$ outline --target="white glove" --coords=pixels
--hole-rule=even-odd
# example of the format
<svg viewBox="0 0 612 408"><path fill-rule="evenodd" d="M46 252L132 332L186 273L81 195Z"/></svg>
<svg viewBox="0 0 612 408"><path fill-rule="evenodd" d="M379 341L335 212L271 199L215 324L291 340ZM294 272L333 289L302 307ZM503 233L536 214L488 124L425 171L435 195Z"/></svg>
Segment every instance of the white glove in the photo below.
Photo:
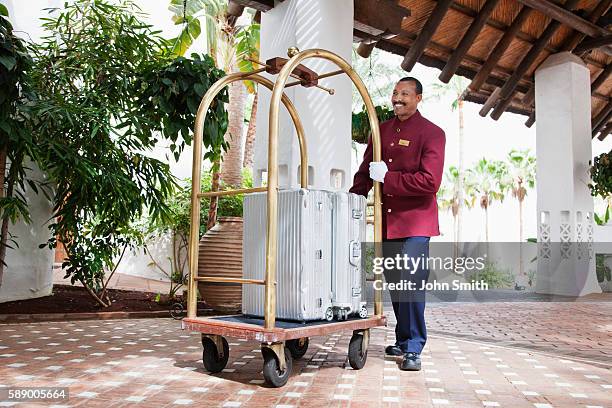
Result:
<svg viewBox="0 0 612 408"><path fill-rule="evenodd" d="M388 170L386 163L382 161L375 162L370 162L369 168L369 172L370 178L376 181L380 182L384 182L385 175Z"/></svg>

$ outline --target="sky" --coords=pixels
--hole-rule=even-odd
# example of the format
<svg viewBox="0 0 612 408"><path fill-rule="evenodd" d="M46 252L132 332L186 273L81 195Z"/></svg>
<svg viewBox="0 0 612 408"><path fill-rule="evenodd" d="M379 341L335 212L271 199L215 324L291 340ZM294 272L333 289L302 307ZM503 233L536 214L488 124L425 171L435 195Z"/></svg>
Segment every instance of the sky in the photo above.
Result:
<svg viewBox="0 0 612 408"><path fill-rule="evenodd" d="M493 160L504 160L511 149L529 149L535 155L536 125L529 129L524 124L526 117L510 113L506 113L497 121L479 116L480 105L467 102L465 106L465 114L464 162L466 169L482 157ZM457 164L458 152L458 119L457 112L451 110L452 97L448 95L437 100L428 98L434 83L438 83L439 70L417 64L410 75L418 78L424 85L425 101L418 107L424 116L444 129L447 138L445 168ZM44 7L60 7L64 0L2 0L9 10L15 30L27 33L32 40L36 41L42 34L39 18L45 16ZM490 207L490 241L518 241L518 203L510 196L502 203L495 203ZM149 14L148 20L168 38L175 36L180 29L172 23L167 0L138 0L137 2L145 12ZM407 74L399 68L402 57L381 52L378 61L387 67L382 74L379 64L373 64L372 77L375 82L392 82ZM464 217L463 241L484 240L484 214L478 207L467 212ZM525 201L524 212L524 238L536 237L536 190L530 190ZM171 168L178 177L189 177L191 172L191 152L188 148L183 154L179 163L172 163ZM452 218L449 212L440 211L440 221L442 236L437 239L447 241L452 239ZM593 156L609 151L612 146L612 136L603 142L596 139L592 143ZM202 52L203 46L199 42L191 51ZM163 148L154 153L158 158L164 158ZM602 203L596 203L596 212L603 212ZM354 159L353 172L359 163Z"/></svg>

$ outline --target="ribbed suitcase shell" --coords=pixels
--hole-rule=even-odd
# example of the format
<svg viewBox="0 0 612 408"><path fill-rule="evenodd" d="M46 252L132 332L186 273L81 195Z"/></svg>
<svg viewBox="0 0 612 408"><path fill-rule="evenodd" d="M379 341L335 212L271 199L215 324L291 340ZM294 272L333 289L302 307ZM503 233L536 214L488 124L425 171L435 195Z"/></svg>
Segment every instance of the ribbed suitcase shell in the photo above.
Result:
<svg viewBox="0 0 612 408"><path fill-rule="evenodd" d="M362 275L361 256L362 244L366 238L366 200L364 196L346 192L336 192L333 196L333 231L332 286L332 303L336 313L338 308L347 309L349 314L359 313L362 299Z"/></svg>
<svg viewBox="0 0 612 408"><path fill-rule="evenodd" d="M279 190L278 197L278 236L276 278L277 283L276 298L276 319L304 321L324 319L327 308L331 307L331 280L332 212L331 193L324 191L297 189ZM267 199L266 193L252 193L244 196L243 274L246 279L265 279L265 251L266 243ZM265 286L248 284L243 286L243 302L242 311L245 315L262 317L264 314Z"/></svg>

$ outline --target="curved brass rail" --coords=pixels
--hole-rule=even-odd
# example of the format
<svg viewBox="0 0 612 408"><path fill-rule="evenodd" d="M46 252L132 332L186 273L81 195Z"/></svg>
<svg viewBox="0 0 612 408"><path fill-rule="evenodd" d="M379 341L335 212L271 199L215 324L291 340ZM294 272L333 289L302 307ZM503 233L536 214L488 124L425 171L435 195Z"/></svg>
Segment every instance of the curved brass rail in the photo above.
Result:
<svg viewBox="0 0 612 408"><path fill-rule="evenodd" d="M202 151L202 144L203 130L206 114L215 97L230 83L243 80L250 80L260 84L271 90L274 88L274 83L263 76L246 72L248 73L233 73L222 78L213 84L203 97L198 109L196 116L193 143L192 186L191 207L191 219L189 245L189 260L190 278L188 282L188 288L187 317L192 318L196 317L196 289L195 285L198 265L198 242L200 219L200 206ZM281 92L281 100L289 112L296 129L300 149L301 163L300 179L302 188L308 188L308 174L307 147L304 133L304 129L296 109L292 102L285 94ZM270 194L271 189L268 189L268 197ZM276 189L272 190L276 194Z"/></svg>
<svg viewBox="0 0 612 408"><path fill-rule="evenodd" d="M265 304L264 310L265 324L266 329L274 328L276 316L276 267L278 210L277 206L278 176L277 168L278 162L278 153L277 149L279 128L279 109L286 83L293 70L304 60L310 58L320 58L328 60L334 63L349 76L357 88L366 106L372 133L373 161L381 161L381 146L379 125L374 106L367 89L358 75L344 59L336 54L322 49L309 49L292 56L279 73L273 88L269 116L268 171L268 190L267 201L268 215L266 249ZM381 204L381 183L374 181L374 230L375 256L379 258L382 254L380 244L382 237ZM381 291L375 291L375 315L382 315L382 300Z"/></svg>

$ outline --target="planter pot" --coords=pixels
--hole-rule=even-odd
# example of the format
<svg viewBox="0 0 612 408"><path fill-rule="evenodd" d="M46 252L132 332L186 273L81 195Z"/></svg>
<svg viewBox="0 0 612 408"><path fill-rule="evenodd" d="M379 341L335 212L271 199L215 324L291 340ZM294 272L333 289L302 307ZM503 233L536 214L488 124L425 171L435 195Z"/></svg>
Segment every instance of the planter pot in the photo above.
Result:
<svg viewBox="0 0 612 408"><path fill-rule="evenodd" d="M242 278L242 253L243 219L239 217L219 217L217 224L202 237L199 243L198 276L213 277L225 277ZM224 312L235 312L241 310L242 294L242 286L237 283L210 283L198 282L198 288L201 298L214 310Z"/></svg>

